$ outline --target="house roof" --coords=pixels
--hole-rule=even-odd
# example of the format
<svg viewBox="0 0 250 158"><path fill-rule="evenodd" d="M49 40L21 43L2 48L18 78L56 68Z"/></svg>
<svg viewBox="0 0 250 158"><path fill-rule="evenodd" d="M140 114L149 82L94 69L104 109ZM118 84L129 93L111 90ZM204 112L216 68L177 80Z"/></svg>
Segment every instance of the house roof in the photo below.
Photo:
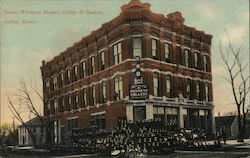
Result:
<svg viewBox="0 0 250 158"><path fill-rule="evenodd" d="M233 116L225 116L215 117L216 125L222 125L226 126L227 125L231 125L236 117L236 115L231 115Z"/></svg>
<svg viewBox="0 0 250 158"><path fill-rule="evenodd" d="M18 126L20 128L24 127L24 124L30 127L33 126L41 126L42 124L39 118L37 117L35 117L30 120L26 122L25 123ZM43 120L43 117L42 118Z"/></svg>

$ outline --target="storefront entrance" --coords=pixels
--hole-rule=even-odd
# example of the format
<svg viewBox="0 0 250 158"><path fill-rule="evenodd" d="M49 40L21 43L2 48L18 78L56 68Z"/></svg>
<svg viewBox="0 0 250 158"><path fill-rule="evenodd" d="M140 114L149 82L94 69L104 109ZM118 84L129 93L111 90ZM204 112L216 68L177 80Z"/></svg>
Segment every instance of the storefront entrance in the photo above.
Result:
<svg viewBox="0 0 250 158"><path fill-rule="evenodd" d="M144 106L134 106L133 109L133 113L134 119L133 117L134 122L139 122L147 120L146 119L146 107Z"/></svg>

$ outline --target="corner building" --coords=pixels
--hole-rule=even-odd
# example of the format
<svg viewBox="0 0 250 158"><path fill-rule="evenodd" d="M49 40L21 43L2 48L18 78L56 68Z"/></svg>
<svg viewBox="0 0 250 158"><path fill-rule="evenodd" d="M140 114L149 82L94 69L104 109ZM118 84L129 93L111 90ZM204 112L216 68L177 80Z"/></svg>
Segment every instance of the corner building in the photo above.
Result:
<svg viewBox="0 0 250 158"><path fill-rule="evenodd" d="M44 114L50 121L52 129L52 141L55 143L61 143L65 137L65 133L76 127L87 127L96 126L100 128L112 128L116 126L119 118L125 118L129 121L143 121L154 120L163 121L171 124L175 124L182 128L200 128L211 132L214 128L212 81L211 64L211 42L212 36L189 26L184 25L184 19L180 12L171 13L166 16L154 13L150 11L150 4L141 2L138 0L132 0L127 4L122 6L120 15L108 22L103 24L100 28L94 31L89 35L83 38L72 46L49 61L42 61L41 67L43 82L43 91L45 100L44 105ZM133 100L129 98L130 87L134 85L136 68L135 56L140 56L141 75L143 82L148 88L148 99L142 100Z"/></svg>

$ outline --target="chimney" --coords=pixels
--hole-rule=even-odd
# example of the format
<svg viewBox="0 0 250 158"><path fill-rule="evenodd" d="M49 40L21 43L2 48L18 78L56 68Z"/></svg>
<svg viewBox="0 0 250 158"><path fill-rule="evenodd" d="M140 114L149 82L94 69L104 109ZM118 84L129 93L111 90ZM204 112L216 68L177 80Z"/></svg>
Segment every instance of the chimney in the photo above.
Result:
<svg viewBox="0 0 250 158"><path fill-rule="evenodd" d="M43 67L46 63L46 61L44 60L42 60L42 65Z"/></svg>

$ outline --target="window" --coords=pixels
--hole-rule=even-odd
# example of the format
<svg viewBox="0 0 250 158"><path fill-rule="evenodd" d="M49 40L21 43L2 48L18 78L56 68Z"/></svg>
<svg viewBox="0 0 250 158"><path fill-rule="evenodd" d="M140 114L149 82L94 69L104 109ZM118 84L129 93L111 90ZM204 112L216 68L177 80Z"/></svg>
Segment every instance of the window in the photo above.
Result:
<svg viewBox="0 0 250 158"><path fill-rule="evenodd" d="M71 94L68 94L68 108L69 112L72 108L71 105L72 107L72 98Z"/></svg>
<svg viewBox="0 0 250 158"><path fill-rule="evenodd" d="M186 49L185 52L185 66L188 67L189 67L189 50Z"/></svg>
<svg viewBox="0 0 250 158"><path fill-rule="evenodd" d="M154 119L155 121L159 121L164 122L165 120L164 107L158 107L156 105L153 109Z"/></svg>
<svg viewBox="0 0 250 158"><path fill-rule="evenodd" d="M95 72L95 66L94 61L94 57L93 55L90 59L90 74L94 74Z"/></svg>
<svg viewBox="0 0 250 158"><path fill-rule="evenodd" d="M133 52L134 58L138 56L141 57L142 57L142 49L141 38L133 38Z"/></svg>
<svg viewBox="0 0 250 158"><path fill-rule="evenodd" d="M122 60L122 52L121 43L117 43L117 44L113 46L113 51L114 59L114 63L115 65L120 63Z"/></svg>
<svg viewBox="0 0 250 158"><path fill-rule="evenodd" d="M191 80L189 79L187 80L186 91L187 95L187 99L190 99L191 95Z"/></svg>
<svg viewBox="0 0 250 158"><path fill-rule="evenodd" d="M199 100L200 98L200 85L199 81L196 81L196 99Z"/></svg>
<svg viewBox="0 0 250 158"><path fill-rule="evenodd" d="M166 62L170 62L170 55L169 57L170 53L170 44L166 43L165 44L165 53L164 51L165 56L165 60Z"/></svg>
<svg viewBox="0 0 250 158"><path fill-rule="evenodd" d="M60 78L59 87L63 87L64 81L64 73L60 73Z"/></svg>
<svg viewBox="0 0 250 158"><path fill-rule="evenodd" d="M106 128L105 127L105 119L104 114L99 114L101 115L95 115L91 116L91 123L92 127L96 127L102 129Z"/></svg>
<svg viewBox="0 0 250 158"><path fill-rule="evenodd" d="M153 94L154 92L154 96L158 96L159 95L158 92L159 88L158 77L156 73L154 73L153 80L153 85L154 89Z"/></svg>
<svg viewBox="0 0 250 158"><path fill-rule="evenodd" d="M57 77L53 77L53 85L52 90L54 90L58 88L57 85L58 87L57 81Z"/></svg>
<svg viewBox="0 0 250 158"><path fill-rule="evenodd" d="M45 80L45 90L48 91L49 91L50 85L50 83L48 79L46 82Z"/></svg>
<svg viewBox="0 0 250 158"><path fill-rule="evenodd" d="M58 104L57 99L56 97L53 101L53 114L56 114L58 105L57 102Z"/></svg>
<svg viewBox="0 0 250 158"><path fill-rule="evenodd" d="M122 89L123 91L122 86L122 77L118 75L118 76L115 77L115 94L114 98L115 100L119 100L119 99L123 98L123 93Z"/></svg>
<svg viewBox="0 0 250 158"><path fill-rule="evenodd" d="M158 59L157 54L157 40L156 39L152 39L152 55L153 59Z"/></svg>
<svg viewBox="0 0 250 158"><path fill-rule="evenodd" d="M96 96L95 92L96 94L95 86L93 84L92 90L93 104L93 106L96 105Z"/></svg>
<svg viewBox="0 0 250 158"><path fill-rule="evenodd" d="M105 61L104 52L101 52L100 57L100 70L104 70L105 68Z"/></svg>
<svg viewBox="0 0 250 158"><path fill-rule="evenodd" d="M74 94L74 105L73 109L77 109L79 106L79 95L78 91L75 91Z"/></svg>
<svg viewBox="0 0 250 158"><path fill-rule="evenodd" d="M171 76L169 75L167 75L166 80L166 95L167 97L171 97Z"/></svg>
<svg viewBox="0 0 250 158"><path fill-rule="evenodd" d="M69 111L69 97L67 93L64 97L64 103L66 112L67 111Z"/></svg>
<svg viewBox="0 0 250 158"><path fill-rule="evenodd" d="M67 69L66 72L66 83L69 84L71 80L71 73L70 69Z"/></svg>
<svg viewBox="0 0 250 158"><path fill-rule="evenodd" d="M195 68L198 68L198 53L196 51L194 55L195 55L194 59L195 57Z"/></svg>
<svg viewBox="0 0 250 158"><path fill-rule="evenodd" d="M58 143L58 121L56 120L57 121L52 121L53 130L52 128L53 131L52 135L53 141L53 143Z"/></svg>
<svg viewBox="0 0 250 158"><path fill-rule="evenodd" d="M46 114L49 115L50 115L50 109L51 111L50 107L51 109L50 103L51 105L50 101L47 101L47 102L46 106L47 104L46 109Z"/></svg>
<svg viewBox="0 0 250 158"><path fill-rule="evenodd" d="M191 68L192 68L192 53L189 49L188 54L188 67Z"/></svg>
<svg viewBox="0 0 250 158"><path fill-rule="evenodd" d="M209 92L208 83L205 83L205 101L209 102L207 101L209 101Z"/></svg>
<svg viewBox="0 0 250 158"><path fill-rule="evenodd" d="M204 71L207 72L208 70L207 57L206 55L203 56L204 60Z"/></svg>
<svg viewBox="0 0 250 158"><path fill-rule="evenodd" d="M83 78L86 76L86 72L85 69L86 71L85 62L81 62L80 65L81 70L80 73L80 77Z"/></svg>
<svg viewBox="0 0 250 158"><path fill-rule="evenodd" d="M75 119L68 119L67 123L68 121L68 131L72 130L73 128L77 128L77 126L78 118L73 118Z"/></svg>
<svg viewBox="0 0 250 158"><path fill-rule="evenodd" d="M100 102L101 103L105 103L106 101L106 86L105 82L101 82L100 90L101 94L100 97L101 95Z"/></svg>
<svg viewBox="0 0 250 158"><path fill-rule="evenodd" d="M73 81L76 81L77 80L78 72L78 66L76 65L74 66L73 67Z"/></svg>
<svg viewBox="0 0 250 158"><path fill-rule="evenodd" d="M176 62L178 65L182 65L182 59L181 52L181 48L182 47L178 46L176 48Z"/></svg>
<svg viewBox="0 0 250 158"><path fill-rule="evenodd" d="M60 113L64 112L64 97L62 95L59 99L59 109Z"/></svg>
<svg viewBox="0 0 250 158"><path fill-rule="evenodd" d="M83 100L82 105L83 103L82 107L88 106L87 105L87 92L86 88L83 89L82 100Z"/></svg>
<svg viewBox="0 0 250 158"><path fill-rule="evenodd" d="M178 125L178 120L179 122L178 117L178 108L165 108L166 122L171 125Z"/></svg>

